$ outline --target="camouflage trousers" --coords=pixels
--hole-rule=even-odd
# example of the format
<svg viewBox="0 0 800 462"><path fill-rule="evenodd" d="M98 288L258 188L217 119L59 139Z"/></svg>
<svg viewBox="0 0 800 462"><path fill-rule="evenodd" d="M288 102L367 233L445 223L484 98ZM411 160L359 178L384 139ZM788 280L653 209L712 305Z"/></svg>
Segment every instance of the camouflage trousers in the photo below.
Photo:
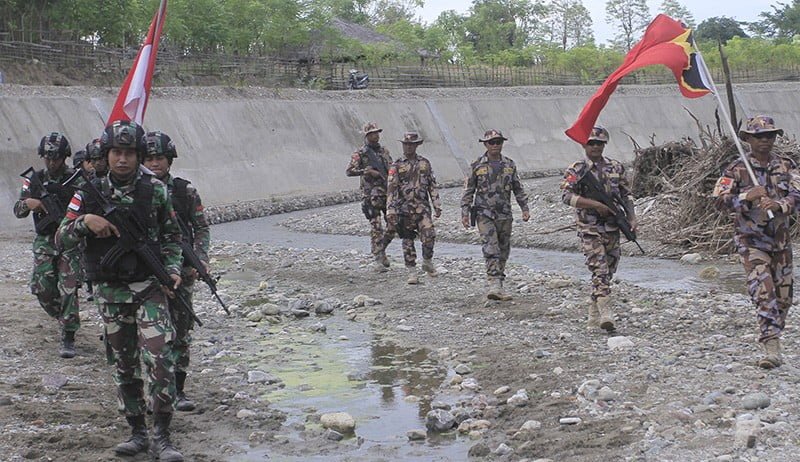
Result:
<svg viewBox="0 0 800 462"><path fill-rule="evenodd" d="M77 292L81 283L80 278L81 271L79 255L73 252L69 252L56 255L41 253L34 253L34 267L30 283L31 292L36 296L41 306L48 315L58 320L64 331L74 332L78 330L80 326L79 302Z"/></svg>
<svg viewBox="0 0 800 462"><path fill-rule="evenodd" d="M585 263L592 274L592 289L591 298L594 302L599 297L605 297L609 296L611 291L610 285L619 263L621 253L620 246L620 235L618 231L601 233L599 235L579 233L582 249L585 256Z"/></svg>
<svg viewBox="0 0 800 462"><path fill-rule="evenodd" d="M107 357L109 363L117 366L113 377L118 389L118 409L126 416L142 415L148 410L157 413L172 413L176 393L175 382L175 356L173 349L175 334L168 310L166 297L155 282L147 289L137 293L136 303L100 303L100 313L104 322ZM107 292L114 289L99 283L96 291L99 301L111 298ZM148 377L148 398L146 403L141 366L143 361Z"/></svg>
<svg viewBox="0 0 800 462"><path fill-rule="evenodd" d="M487 276L491 279L497 278L505 280L505 275L504 271L510 252L510 242L512 230L512 219L495 220L482 215L477 216L477 226L482 242L482 252L485 260Z"/></svg>
<svg viewBox="0 0 800 462"><path fill-rule="evenodd" d="M792 249L788 248L778 252L766 252L753 248L741 247L739 252L746 274L748 292L757 309L757 314L760 331L759 341L763 342L780 337L785 325L786 318L793 299L793 280Z"/></svg>
<svg viewBox="0 0 800 462"><path fill-rule="evenodd" d="M175 332L175 340L173 344L174 357L176 358L175 367L175 372L187 372L190 360L190 353L189 349L192 340L191 331L194 327L194 320L183 310L179 308L176 301L169 299L169 309ZM193 294L193 282L188 284L182 284L177 291L191 306Z"/></svg>
<svg viewBox="0 0 800 462"><path fill-rule="evenodd" d="M385 251L389 244L395 238L395 230L388 227L383 213L378 213L378 215L370 220L371 230L370 234L371 240L371 252L374 257Z"/></svg>
<svg viewBox="0 0 800 462"><path fill-rule="evenodd" d="M403 221L406 231L411 232L416 232L421 242L422 254L424 259L429 259L433 258L435 238L435 231L430 213L419 214L407 215ZM403 238L402 245L405 267L416 267L416 251L413 239Z"/></svg>

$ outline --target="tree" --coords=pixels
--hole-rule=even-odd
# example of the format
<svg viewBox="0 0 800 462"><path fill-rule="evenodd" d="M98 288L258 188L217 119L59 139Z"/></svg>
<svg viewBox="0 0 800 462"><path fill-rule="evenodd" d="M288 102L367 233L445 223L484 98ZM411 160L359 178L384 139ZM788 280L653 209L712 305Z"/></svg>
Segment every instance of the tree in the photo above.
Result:
<svg viewBox="0 0 800 462"><path fill-rule="evenodd" d="M749 36L742 30L741 23L731 18L722 16L718 17L712 17L705 20L697 26L695 33L697 40L713 40L718 42L724 44L733 37L741 37L746 38Z"/></svg>
<svg viewBox="0 0 800 462"><path fill-rule="evenodd" d="M474 0L470 16L466 19L464 25L467 32L466 40L471 43L476 52L485 55L512 48L521 48L530 43L535 34L543 28L546 8L539 0L509 0Z"/></svg>
<svg viewBox="0 0 800 462"><path fill-rule="evenodd" d="M695 27L696 23L694 18L690 11L682 4L675 0L663 0L659 9L659 11L674 19L679 20L691 28Z"/></svg>
<svg viewBox="0 0 800 462"><path fill-rule="evenodd" d="M589 12L583 4L581 0L553 0L548 6L548 11L547 22L550 33L550 42L558 45L562 50L566 50L570 48L583 46L594 43L594 38L592 28L592 20Z"/></svg>
<svg viewBox="0 0 800 462"><path fill-rule="evenodd" d="M606 23L615 26L618 32L612 41L613 46L626 52L630 50L639 37L640 33L645 29L649 22L650 18L649 8L645 0L609 0L606 4Z"/></svg>
<svg viewBox="0 0 800 462"><path fill-rule="evenodd" d="M771 6L773 12L762 12L759 16L763 19L752 27L756 32L769 37L784 38L792 38L796 35L800 34L800 0L794 0L791 5L779 2L775 5Z"/></svg>
<svg viewBox="0 0 800 462"><path fill-rule="evenodd" d="M375 0L371 8L371 17L372 23L376 25L385 24L391 24L401 21L412 23L419 22L415 20L416 9L423 6L423 0Z"/></svg>

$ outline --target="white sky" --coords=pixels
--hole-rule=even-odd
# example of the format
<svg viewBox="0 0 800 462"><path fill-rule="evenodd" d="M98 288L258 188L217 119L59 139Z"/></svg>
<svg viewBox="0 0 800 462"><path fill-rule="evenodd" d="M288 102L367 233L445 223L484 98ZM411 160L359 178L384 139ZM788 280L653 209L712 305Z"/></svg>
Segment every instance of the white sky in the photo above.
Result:
<svg viewBox="0 0 800 462"><path fill-rule="evenodd" d="M693 15L697 24L710 17L723 16L730 17L740 21L754 21L759 19L758 14L764 11L772 11L771 6L781 0L727 0L723 1L715 0L694 1L684 0L679 0ZM453 9L462 14L467 13L472 4L472 0L425 0L425 6L417 12L424 22L432 23L442 11ZM614 27L605 23L605 6L606 0L583 0L583 3L591 13L596 42L600 44L606 43L614 34ZM648 0L651 13L654 17L663 0ZM791 3L786 0L783 3Z"/></svg>

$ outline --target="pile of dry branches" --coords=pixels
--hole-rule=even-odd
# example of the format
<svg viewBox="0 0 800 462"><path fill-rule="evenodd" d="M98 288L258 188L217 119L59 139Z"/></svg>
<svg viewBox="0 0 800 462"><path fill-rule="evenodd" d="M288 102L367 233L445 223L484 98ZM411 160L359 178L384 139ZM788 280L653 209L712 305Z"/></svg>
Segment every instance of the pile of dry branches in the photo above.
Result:
<svg viewBox="0 0 800 462"><path fill-rule="evenodd" d="M634 179L632 185L635 197L655 197L645 202L641 222L644 228L664 244L679 246L688 250L721 254L734 252L732 215L716 210L712 194L716 181L727 166L740 156L732 139L706 129L700 132L700 147L688 139L681 142L674 142L637 150L637 157L634 163ZM779 137L773 152L799 160L800 148L795 140ZM800 228L794 224L792 236L800 236Z"/></svg>

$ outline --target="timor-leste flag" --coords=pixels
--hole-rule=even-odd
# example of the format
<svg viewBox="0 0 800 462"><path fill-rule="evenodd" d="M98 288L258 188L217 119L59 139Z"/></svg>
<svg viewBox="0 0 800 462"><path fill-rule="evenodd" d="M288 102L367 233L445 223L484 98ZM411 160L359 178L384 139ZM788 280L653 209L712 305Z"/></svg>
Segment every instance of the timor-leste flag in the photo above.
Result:
<svg viewBox="0 0 800 462"><path fill-rule="evenodd" d="M691 36L691 30L675 20L663 14L659 14L648 26L641 41L636 44L626 56L621 66L609 76L587 103L576 121L565 133L572 139L582 144L586 143L589 135L601 111L623 77L635 70L647 66L661 64L671 69L679 85L681 93L687 98L697 98L710 92L712 88L702 56L694 52Z"/></svg>

